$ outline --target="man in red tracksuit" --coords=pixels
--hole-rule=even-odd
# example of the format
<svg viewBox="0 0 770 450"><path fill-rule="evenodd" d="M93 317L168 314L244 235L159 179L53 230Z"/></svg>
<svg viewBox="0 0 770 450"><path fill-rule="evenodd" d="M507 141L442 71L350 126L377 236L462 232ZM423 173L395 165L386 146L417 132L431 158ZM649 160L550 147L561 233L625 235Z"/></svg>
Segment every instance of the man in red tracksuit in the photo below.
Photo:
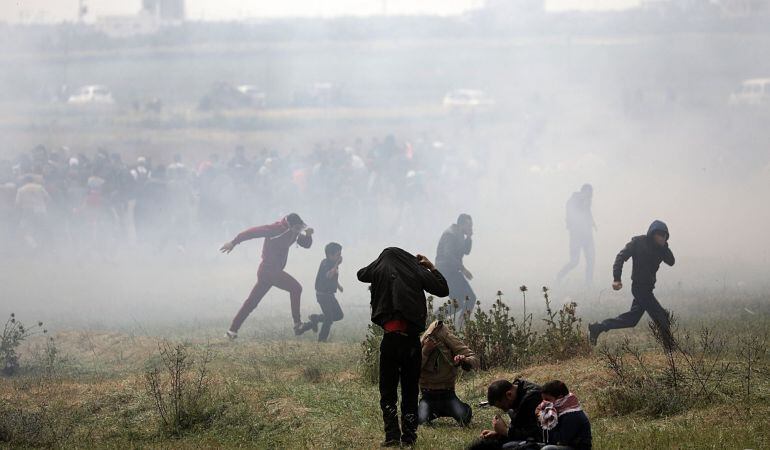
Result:
<svg viewBox="0 0 770 450"><path fill-rule="evenodd" d="M295 213L291 213L276 223L251 228L240 233L231 241L224 244L220 250L224 253L230 253L236 245L247 240L259 238L265 238L262 252L262 261L257 272L258 278L256 284L233 320L227 335L231 339L235 339L238 331L246 317L253 311L264 296L273 286L289 292L295 334L300 335L309 328L301 323L300 308L302 287L297 280L284 271L287 260L289 249L295 242L303 248L311 248L313 229L307 227L300 217Z"/></svg>

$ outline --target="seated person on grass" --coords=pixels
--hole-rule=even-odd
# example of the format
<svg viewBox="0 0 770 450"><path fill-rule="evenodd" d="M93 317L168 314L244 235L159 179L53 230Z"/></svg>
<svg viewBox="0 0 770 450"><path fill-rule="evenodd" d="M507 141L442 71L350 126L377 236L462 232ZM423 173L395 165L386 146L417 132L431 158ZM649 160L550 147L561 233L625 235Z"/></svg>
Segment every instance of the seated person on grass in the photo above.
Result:
<svg viewBox="0 0 770 450"><path fill-rule="evenodd" d="M441 321L433 321L421 338L422 352L422 361L420 381L421 398L418 407L418 420L420 424L430 423L434 419L442 417L452 417L462 426L468 425L472 417L472 410L470 406L459 399L455 392L455 385L459 367L466 371L479 367L479 362L474 352L450 331L448 327Z"/></svg>
<svg viewBox="0 0 770 450"><path fill-rule="evenodd" d="M491 383L488 388L487 397L489 404L508 413L510 420L510 426L499 416L495 416L492 423L492 430L483 430L479 439L473 442L468 448L472 450L480 450L510 448L515 448L520 442L529 440L536 441L543 439L535 411L542 400L540 386L523 379L516 379L512 382L505 380L498 380Z"/></svg>
<svg viewBox="0 0 770 450"><path fill-rule="evenodd" d="M591 450L592 446L591 428L589 419L581 407L577 397L571 393L565 384L558 380L554 380L542 385L542 402L537 409L539 422L543 432L543 440L547 445L542 450Z"/></svg>

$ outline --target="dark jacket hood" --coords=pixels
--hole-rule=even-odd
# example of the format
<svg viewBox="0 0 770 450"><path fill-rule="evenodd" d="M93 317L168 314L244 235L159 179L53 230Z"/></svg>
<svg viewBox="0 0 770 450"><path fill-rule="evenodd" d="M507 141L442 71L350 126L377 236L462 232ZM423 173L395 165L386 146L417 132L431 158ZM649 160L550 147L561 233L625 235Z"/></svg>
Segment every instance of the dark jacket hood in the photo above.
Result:
<svg viewBox="0 0 770 450"><path fill-rule="evenodd" d="M654 220L650 226L647 232L647 236L650 237L657 231L661 231L665 233L667 240L670 236L669 231L667 226L664 222L659 220Z"/></svg>

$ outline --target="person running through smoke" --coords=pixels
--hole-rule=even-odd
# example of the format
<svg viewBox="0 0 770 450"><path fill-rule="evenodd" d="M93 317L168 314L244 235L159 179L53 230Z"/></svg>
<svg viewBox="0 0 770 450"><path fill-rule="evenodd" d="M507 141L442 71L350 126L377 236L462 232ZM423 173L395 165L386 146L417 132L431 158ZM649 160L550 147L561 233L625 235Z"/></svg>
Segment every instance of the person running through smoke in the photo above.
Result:
<svg viewBox="0 0 770 450"><path fill-rule="evenodd" d="M294 331L297 336L310 329L308 325L301 322L300 309L302 287L298 281L284 271L287 261L289 249L295 242L303 248L311 248L314 229L308 228L297 213L291 213L279 221L272 224L255 227L246 230L237 235L232 241L227 242L221 247L220 251L228 254L240 243L247 240L259 238L265 238L262 251L262 260L257 273L257 281L250 294L234 318L230 327L226 334L231 339L236 339L238 331L244 321L273 286L289 292L290 296L292 318L294 322Z"/></svg>
<svg viewBox="0 0 770 450"><path fill-rule="evenodd" d="M449 297L458 302L459 306L454 315L455 324L458 330L462 329L465 320L471 313L476 302L476 296L468 281L473 279L471 272L463 266L463 257L471 252L472 246L473 224L471 216L467 214L460 214L456 223L451 225L442 235L437 248L436 265L440 272L446 277L449 288Z"/></svg>
<svg viewBox="0 0 770 450"><path fill-rule="evenodd" d="M584 184L579 192L574 192L566 204L566 225L569 232L569 247L570 259L557 275L556 283L561 283L565 276L578 265L581 251L584 255L586 264L585 281L586 286L591 286L593 278L595 255L594 238L593 233L596 228L592 213L592 203L593 189L591 184Z"/></svg>
<svg viewBox="0 0 770 450"><path fill-rule="evenodd" d="M614 290L620 290L623 286L621 279L623 265L629 258L633 258L632 275L631 274L633 301L630 310L615 318L607 319L599 323L593 323L589 325L589 338L592 345L596 344L599 335L603 332L615 329L630 328L636 326L644 313L648 313L658 328L666 350L671 352L674 342L670 329L669 314L660 304L653 293L656 281L656 275L662 261L672 267L676 261L668 244L669 232L667 225L659 220L655 220L650 226L646 235L635 236L618 254L613 265L613 274L614 280L612 286Z"/></svg>
<svg viewBox="0 0 770 450"><path fill-rule="evenodd" d="M418 418L417 414L419 382L422 358L420 334L425 328L427 309L424 291L439 297L445 297L449 293L447 283L443 276L427 258L421 255L415 256L399 248L392 247L384 249L377 259L357 273L359 281L371 284L371 321L385 330L380 349L379 372L380 406L383 415L385 438L383 446L413 445L417 438ZM399 381L401 385L401 425L399 426L397 404Z"/></svg>
<svg viewBox="0 0 770 450"><path fill-rule="evenodd" d="M316 297L323 314L311 314L309 317L311 326L316 330L318 322L322 324L318 339L319 342L326 342L328 338L332 324L336 321L342 320L344 315L337 299L335 295L337 291L343 292L343 289L338 280L339 274L339 267L342 262L342 247L339 243L331 242L325 246L325 252L326 258L320 263L315 282Z"/></svg>

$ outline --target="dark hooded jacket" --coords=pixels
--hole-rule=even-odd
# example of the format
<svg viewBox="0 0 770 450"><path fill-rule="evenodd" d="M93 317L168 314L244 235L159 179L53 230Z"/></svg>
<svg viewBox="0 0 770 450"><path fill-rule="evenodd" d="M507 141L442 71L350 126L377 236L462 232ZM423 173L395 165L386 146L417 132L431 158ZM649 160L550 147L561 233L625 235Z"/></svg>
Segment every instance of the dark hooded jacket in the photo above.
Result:
<svg viewBox="0 0 770 450"><path fill-rule="evenodd" d="M614 281L621 281L623 264L630 258L634 258L631 278L634 286L648 288L654 288L656 281L656 274L662 261L672 267L675 262L674 255L667 244L661 247L654 242L653 236L656 231L664 232L667 238L670 234L664 221L655 220L650 226L646 235L636 236L618 253L613 266L613 273Z"/></svg>
<svg viewBox="0 0 770 450"><path fill-rule="evenodd" d="M448 288L446 280L438 270L430 271L417 263L416 257L400 248L390 247L384 250L375 261L358 271L357 276L361 282L371 283L371 321L380 326L391 320L405 320L409 325L410 334L422 332L425 328L427 313L426 300L424 291L439 297L444 297L448 295Z"/></svg>
<svg viewBox="0 0 770 450"><path fill-rule="evenodd" d="M538 385L523 379L516 379L512 383L517 386L517 397L511 409L507 412L510 418L508 440L526 440L530 438L540 439L542 436L541 429L535 411L542 400L541 391L541 387Z"/></svg>

